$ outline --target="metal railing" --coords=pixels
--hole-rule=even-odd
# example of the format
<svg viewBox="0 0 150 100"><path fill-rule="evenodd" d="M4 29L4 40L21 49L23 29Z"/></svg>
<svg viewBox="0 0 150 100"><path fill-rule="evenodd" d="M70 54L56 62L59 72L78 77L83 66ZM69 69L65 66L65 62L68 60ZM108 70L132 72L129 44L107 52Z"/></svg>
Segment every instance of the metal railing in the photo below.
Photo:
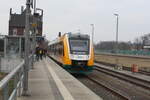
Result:
<svg viewBox="0 0 150 100"><path fill-rule="evenodd" d="M17 90L18 92L18 96L20 96L22 91L21 90L23 82L24 75L23 73L24 67L23 69L24 64L24 60L22 63L18 65L15 69L6 76L5 76L3 80L0 81L0 86L1 96L2 100L14 100L12 99L17 100L14 98L18 97L16 96L17 94Z"/></svg>
<svg viewBox="0 0 150 100"><path fill-rule="evenodd" d="M24 76L24 66L25 62L23 60L17 67L3 78L0 82L0 100L17 100L17 96L21 96L23 92L23 88ZM30 61L29 59L30 63L29 66L32 66L33 60L32 61L32 56L29 57ZM28 68L31 69L31 67Z"/></svg>

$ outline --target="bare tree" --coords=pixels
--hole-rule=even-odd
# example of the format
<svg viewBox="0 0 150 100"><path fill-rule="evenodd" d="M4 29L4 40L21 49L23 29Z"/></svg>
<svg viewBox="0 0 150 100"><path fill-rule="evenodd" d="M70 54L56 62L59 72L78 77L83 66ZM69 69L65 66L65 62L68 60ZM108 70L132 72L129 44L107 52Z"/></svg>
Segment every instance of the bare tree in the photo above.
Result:
<svg viewBox="0 0 150 100"><path fill-rule="evenodd" d="M115 41L103 41L99 42L99 43L95 45L95 49L100 50L112 50L112 53L115 49L116 43ZM121 50L130 50L131 48L131 42L130 41L128 42L119 42L118 45L118 49Z"/></svg>

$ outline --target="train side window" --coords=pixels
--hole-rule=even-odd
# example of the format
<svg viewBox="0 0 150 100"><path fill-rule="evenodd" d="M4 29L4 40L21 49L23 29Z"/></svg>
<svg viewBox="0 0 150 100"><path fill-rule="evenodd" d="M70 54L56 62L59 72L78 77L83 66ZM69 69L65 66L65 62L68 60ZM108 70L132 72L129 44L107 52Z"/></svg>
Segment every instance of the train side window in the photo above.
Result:
<svg viewBox="0 0 150 100"><path fill-rule="evenodd" d="M62 41L62 54L64 57L64 45Z"/></svg>
<svg viewBox="0 0 150 100"><path fill-rule="evenodd" d="M62 57L62 49L63 51L62 46L62 42L60 42L59 45L59 53Z"/></svg>

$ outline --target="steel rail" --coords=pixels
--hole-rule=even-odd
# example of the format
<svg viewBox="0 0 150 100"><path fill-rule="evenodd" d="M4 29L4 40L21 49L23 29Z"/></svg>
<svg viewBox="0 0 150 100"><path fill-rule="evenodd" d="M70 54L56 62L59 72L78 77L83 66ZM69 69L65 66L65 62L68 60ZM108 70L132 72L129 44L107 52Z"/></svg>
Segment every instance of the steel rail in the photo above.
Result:
<svg viewBox="0 0 150 100"><path fill-rule="evenodd" d="M145 80L139 79L135 77L121 73L113 71L113 70L102 68L100 66L94 65L96 66L95 70L100 71L102 72L110 75L118 78L122 80L124 80L128 82L136 85L146 89L150 89L150 85L147 84L150 84L150 82Z"/></svg>
<svg viewBox="0 0 150 100"><path fill-rule="evenodd" d="M87 76L88 79L97 84L101 86L114 94L118 95L119 97L126 100L130 100L130 98L124 94L119 92L118 90L113 89L113 88L108 86L105 84L101 83L96 80L94 80L94 79Z"/></svg>
<svg viewBox="0 0 150 100"><path fill-rule="evenodd" d="M110 67L114 67L116 65L114 64L104 62L102 62L95 60L96 63ZM139 72L136 72L144 75L146 75L150 76L150 72L142 70L139 69ZM131 67L122 66L123 70L131 71Z"/></svg>

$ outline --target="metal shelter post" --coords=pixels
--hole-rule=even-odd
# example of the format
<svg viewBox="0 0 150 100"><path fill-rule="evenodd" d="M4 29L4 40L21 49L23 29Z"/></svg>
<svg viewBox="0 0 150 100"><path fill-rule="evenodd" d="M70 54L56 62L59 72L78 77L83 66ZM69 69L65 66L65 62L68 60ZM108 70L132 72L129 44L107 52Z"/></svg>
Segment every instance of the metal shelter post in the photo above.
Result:
<svg viewBox="0 0 150 100"><path fill-rule="evenodd" d="M26 3L26 16L25 23L26 21L25 28L25 35L24 33L25 39L25 58L24 73L24 79L23 90L23 94L24 96L28 96L29 95L28 92L28 77L29 63L29 35L30 25L29 21L30 15L30 2L31 4L30 0L27 0Z"/></svg>
<svg viewBox="0 0 150 100"><path fill-rule="evenodd" d="M7 37L5 35L4 42L4 58L6 58L7 48Z"/></svg>
<svg viewBox="0 0 150 100"><path fill-rule="evenodd" d="M34 0L34 11L33 18L33 22L32 26L34 31L33 34L33 49L32 53L33 57L32 58L34 62L34 55L36 51L35 52L36 46L36 35L37 29L37 25L36 12L36 0ZM34 69L33 65L32 68L33 69Z"/></svg>
<svg viewBox="0 0 150 100"><path fill-rule="evenodd" d="M21 53L22 47L22 39L23 38L19 37L19 53L20 59L22 57Z"/></svg>

